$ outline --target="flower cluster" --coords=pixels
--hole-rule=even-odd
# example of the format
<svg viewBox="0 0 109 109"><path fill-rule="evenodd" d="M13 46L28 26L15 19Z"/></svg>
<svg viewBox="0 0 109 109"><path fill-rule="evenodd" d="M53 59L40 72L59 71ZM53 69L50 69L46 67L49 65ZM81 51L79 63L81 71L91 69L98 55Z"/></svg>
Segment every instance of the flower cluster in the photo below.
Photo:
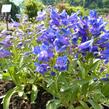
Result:
<svg viewBox="0 0 109 109"><path fill-rule="evenodd" d="M0 58L4 58L10 56L11 54L8 50L2 49L0 51Z"/></svg>
<svg viewBox="0 0 109 109"><path fill-rule="evenodd" d="M48 71L47 68L49 65L49 69L54 69L60 71L65 71L68 69L69 59L69 55L70 55L74 58L78 55L86 56L88 52L89 53L93 55L92 56L95 58L103 59L108 62L109 58L109 30L108 32L105 28L106 24L100 16L99 18L96 12L97 11L91 10L89 16L86 16L82 17L77 14L79 13L73 13L69 16L65 10L64 10L60 13L58 13L58 11L54 9L51 9L50 12L48 24L48 26L43 25L43 29L41 28L39 28L40 33L37 39L38 42L40 42L40 45L35 47L33 51L37 56L38 62L39 63L41 63L39 68L39 65L36 65L36 71L41 73L43 74ZM40 22L44 21L45 18L46 20L46 15L44 11L41 14L41 16L39 12L37 19ZM55 58L54 65L51 66L50 62Z"/></svg>

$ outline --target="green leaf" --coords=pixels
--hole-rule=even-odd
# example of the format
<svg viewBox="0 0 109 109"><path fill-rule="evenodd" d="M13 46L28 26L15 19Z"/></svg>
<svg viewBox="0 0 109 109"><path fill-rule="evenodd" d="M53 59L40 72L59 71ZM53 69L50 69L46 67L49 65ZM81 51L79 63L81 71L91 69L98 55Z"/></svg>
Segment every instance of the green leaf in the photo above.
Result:
<svg viewBox="0 0 109 109"><path fill-rule="evenodd" d="M86 95L89 87L89 81L85 80L81 80L80 82L81 88L81 94L82 92L85 96Z"/></svg>
<svg viewBox="0 0 109 109"><path fill-rule="evenodd" d="M54 80L52 79L50 79L46 82L48 82L47 87L47 88L54 84Z"/></svg>
<svg viewBox="0 0 109 109"><path fill-rule="evenodd" d="M89 71L96 70L99 63L99 60L95 62L96 63L91 64L89 69L91 70Z"/></svg>
<svg viewBox="0 0 109 109"><path fill-rule="evenodd" d="M105 97L101 91L99 90L101 89L96 89L93 94L93 97L94 101L98 102L102 102L103 104Z"/></svg>
<svg viewBox="0 0 109 109"><path fill-rule="evenodd" d="M102 87L102 92L105 96L109 97L109 83L107 82L108 83L104 83Z"/></svg>
<svg viewBox="0 0 109 109"><path fill-rule="evenodd" d="M60 100L53 99L53 100L48 101L46 105L46 109L57 109L60 105Z"/></svg>
<svg viewBox="0 0 109 109"><path fill-rule="evenodd" d="M11 66L9 69L9 73L12 79L12 80L15 84L19 84L20 81L17 74L15 73L17 73L16 70L15 66Z"/></svg>
<svg viewBox="0 0 109 109"><path fill-rule="evenodd" d="M75 102L76 99L77 101L77 97L79 92L79 88L80 88L79 84L78 84L74 82L72 83L74 84L69 85L71 84L67 85L66 84L61 87L60 89L61 95L61 101L65 102L63 103L65 104L69 104L69 102Z"/></svg>
<svg viewBox="0 0 109 109"><path fill-rule="evenodd" d="M19 67L23 67L22 66L24 62L23 63L24 59L24 56L22 56L20 60Z"/></svg>
<svg viewBox="0 0 109 109"><path fill-rule="evenodd" d="M31 103L34 103L35 99L36 100L38 92L37 86L33 85L32 84L32 88L31 97Z"/></svg>
<svg viewBox="0 0 109 109"><path fill-rule="evenodd" d="M79 62L81 61L77 61L78 64L81 72L79 72L83 75L81 75L84 80L86 76L86 72L85 68L84 68L82 63Z"/></svg>
<svg viewBox="0 0 109 109"><path fill-rule="evenodd" d="M93 100L89 100L90 105L91 104L94 109L102 109L100 105Z"/></svg>
<svg viewBox="0 0 109 109"><path fill-rule="evenodd" d="M17 87L14 88L9 90L6 94L3 100L3 109L9 109L9 105L10 101L12 95L18 91Z"/></svg>
<svg viewBox="0 0 109 109"><path fill-rule="evenodd" d="M60 92L65 92L73 89L72 88L71 86L65 86L67 85L63 86L60 88Z"/></svg>
<svg viewBox="0 0 109 109"><path fill-rule="evenodd" d="M74 109L85 109L81 106L79 106Z"/></svg>
<svg viewBox="0 0 109 109"><path fill-rule="evenodd" d="M87 104L83 101L80 101L80 103L84 109L90 109Z"/></svg>
<svg viewBox="0 0 109 109"><path fill-rule="evenodd" d="M67 108L69 109L74 109L74 106L72 105Z"/></svg>
<svg viewBox="0 0 109 109"><path fill-rule="evenodd" d="M10 75L9 72L4 73L2 74L3 78L1 79L5 80L9 80L10 79Z"/></svg>

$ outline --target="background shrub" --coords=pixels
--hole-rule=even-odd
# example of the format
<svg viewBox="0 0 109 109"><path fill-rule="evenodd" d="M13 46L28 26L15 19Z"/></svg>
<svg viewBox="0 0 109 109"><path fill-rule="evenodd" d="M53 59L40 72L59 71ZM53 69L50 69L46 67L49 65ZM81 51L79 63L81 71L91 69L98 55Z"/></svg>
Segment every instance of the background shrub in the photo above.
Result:
<svg viewBox="0 0 109 109"><path fill-rule="evenodd" d="M24 7L24 13L28 15L29 18L33 18L33 17L37 16L37 12L43 9L44 7L44 5L42 3L35 0L26 0L24 1L24 5L25 9Z"/></svg>
<svg viewBox="0 0 109 109"><path fill-rule="evenodd" d="M96 9L99 15L104 15L109 13L109 8L105 8L101 9L100 8Z"/></svg>
<svg viewBox="0 0 109 109"><path fill-rule="evenodd" d="M65 9L70 16L73 11L73 13L79 11L80 11L80 15L87 15L88 14L88 10L84 10L86 9L81 6L71 6L70 4L66 3L60 3L57 5L57 9L58 8L60 12Z"/></svg>
<svg viewBox="0 0 109 109"><path fill-rule="evenodd" d="M103 7L108 8L109 8L109 0L103 0Z"/></svg>

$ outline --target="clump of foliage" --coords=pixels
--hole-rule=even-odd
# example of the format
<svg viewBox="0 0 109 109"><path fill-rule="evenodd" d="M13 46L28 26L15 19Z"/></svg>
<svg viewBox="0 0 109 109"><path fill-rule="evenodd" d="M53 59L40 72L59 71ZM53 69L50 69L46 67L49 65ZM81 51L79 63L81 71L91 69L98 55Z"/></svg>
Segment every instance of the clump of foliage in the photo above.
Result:
<svg viewBox="0 0 109 109"><path fill-rule="evenodd" d="M99 8L95 10L97 11L99 15L105 15L109 13L109 8L101 8L103 9Z"/></svg>
<svg viewBox="0 0 109 109"><path fill-rule="evenodd" d="M24 7L24 13L28 15L29 18L32 18L37 16L37 12L43 9L44 7L44 5L42 3L35 0L26 0L24 1L24 5L25 9Z"/></svg>
<svg viewBox="0 0 109 109"><path fill-rule="evenodd" d="M103 0L103 7L108 8L109 8L109 0Z"/></svg>
<svg viewBox="0 0 109 109"><path fill-rule="evenodd" d="M53 5L55 2L55 0L41 0L44 5Z"/></svg>
<svg viewBox="0 0 109 109"><path fill-rule="evenodd" d="M74 12L80 11L80 14L83 15L87 15L88 13L88 11L84 10L86 9L80 6L71 6L71 5L67 3L62 3L62 2L58 4L57 3L57 7L61 13L64 9L65 9L68 14L71 15L71 13L76 13Z"/></svg>

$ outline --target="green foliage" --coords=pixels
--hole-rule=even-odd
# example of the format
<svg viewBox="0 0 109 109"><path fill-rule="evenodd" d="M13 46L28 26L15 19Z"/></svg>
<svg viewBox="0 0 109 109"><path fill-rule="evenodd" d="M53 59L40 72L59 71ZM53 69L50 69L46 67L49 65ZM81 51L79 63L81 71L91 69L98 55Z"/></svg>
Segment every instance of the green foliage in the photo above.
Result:
<svg viewBox="0 0 109 109"><path fill-rule="evenodd" d="M101 64L100 60L93 60L90 55L85 59L87 59L86 63L82 62L82 60L81 59L77 61L72 61L74 59L70 57L70 61L73 63L69 65L69 68L67 72L57 72L57 74L55 77L51 78L49 76L45 76L45 81L47 84L46 90L56 97L60 102L60 104L57 104L62 106L64 105L68 109L101 109L101 103L105 103L107 99L106 96L106 95L109 90L107 86L107 84L101 85L101 83L98 79L97 83L95 80L94 82L94 78L99 77L99 78L103 75L99 73L99 71ZM47 106L52 108L49 109L51 109L54 107L54 103L51 103ZM78 67L76 66L77 64L78 66ZM73 107L72 105L73 103ZM58 109L57 107L56 109ZM89 104L91 105L88 105ZM56 105L55 106L56 108Z"/></svg>
<svg viewBox="0 0 109 109"><path fill-rule="evenodd" d="M85 0L68 0L66 1L72 5L77 6L82 6L84 1Z"/></svg>
<svg viewBox="0 0 109 109"><path fill-rule="evenodd" d="M103 0L103 7L108 8L109 8L109 0Z"/></svg>
<svg viewBox="0 0 109 109"><path fill-rule="evenodd" d="M109 13L109 8L105 8L101 9L99 8L95 10L97 11L99 15L104 15Z"/></svg>
<svg viewBox="0 0 109 109"><path fill-rule="evenodd" d="M46 109L57 109L59 107L60 103L60 102L61 101L55 99L48 101L48 103L46 105Z"/></svg>
<svg viewBox="0 0 109 109"><path fill-rule="evenodd" d="M88 14L88 10L85 10L83 7L79 6L75 6L77 7L73 6L69 5L71 4L65 3L60 3L57 5L57 9L58 8L60 12L65 9L68 14L71 15L71 13L76 13L74 12L80 11L80 15L87 15Z"/></svg>
<svg viewBox="0 0 109 109"><path fill-rule="evenodd" d="M31 98L31 103L35 103L33 102L35 101L37 97L38 91L37 87L34 85L32 85Z"/></svg>
<svg viewBox="0 0 109 109"><path fill-rule="evenodd" d="M55 0L41 0L43 4L48 5L53 5L55 2Z"/></svg>
<svg viewBox="0 0 109 109"><path fill-rule="evenodd" d="M88 8L95 8L95 6L100 7L98 8L102 8L103 4L103 1L102 3L103 0L68 0L69 3L76 6L82 6Z"/></svg>
<svg viewBox="0 0 109 109"><path fill-rule="evenodd" d="M97 8L97 3L95 1L93 2L90 4L89 4L88 8L92 9Z"/></svg>
<svg viewBox="0 0 109 109"><path fill-rule="evenodd" d="M24 3L24 8L25 6L24 13L28 15L29 18L32 18L37 16L37 12L43 9L44 7L44 5L40 2L33 0L25 0Z"/></svg>
<svg viewBox="0 0 109 109"><path fill-rule="evenodd" d="M109 9L108 10L109 6L109 0L67 0L68 3L74 6L83 6L84 8L95 9L96 7L97 11L99 9L101 14L106 13L108 13L107 9L108 11ZM104 8L105 8L105 9L104 10ZM106 10L106 11L105 12L105 10Z"/></svg>

